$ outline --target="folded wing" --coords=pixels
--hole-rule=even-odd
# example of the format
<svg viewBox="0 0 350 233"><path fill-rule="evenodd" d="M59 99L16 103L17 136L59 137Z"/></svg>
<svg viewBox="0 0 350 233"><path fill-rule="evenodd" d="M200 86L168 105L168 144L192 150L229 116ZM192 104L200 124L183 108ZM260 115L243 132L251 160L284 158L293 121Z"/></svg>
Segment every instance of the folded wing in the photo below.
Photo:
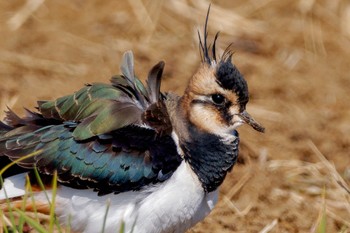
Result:
<svg viewBox="0 0 350 233"><path fill-rule="evenodd" d="M19 166L29 169L36 167L41 174L50 176L57 170L59 182L78 188L93 188L101 194L112 192L120 192L142 188L145 184L160 182L168 178L181 162L181 158L177 153L176 146L170 134L172 129L168 115L163 102L165 97L160 92L160 84L164 63L160 62L152 68L149 74L146 88L134 74L133 56L131 52L127 52L124 56L121 68L123 74L112 78L112 85L96 83L86 86L72 95L62 97L54 101L44 101L38 102L38 113L27 110L27 117L21 118L9 110L5 119L6 124L0 122L0 155L16 160L35 151L41 152L18 163Z"/></svg>

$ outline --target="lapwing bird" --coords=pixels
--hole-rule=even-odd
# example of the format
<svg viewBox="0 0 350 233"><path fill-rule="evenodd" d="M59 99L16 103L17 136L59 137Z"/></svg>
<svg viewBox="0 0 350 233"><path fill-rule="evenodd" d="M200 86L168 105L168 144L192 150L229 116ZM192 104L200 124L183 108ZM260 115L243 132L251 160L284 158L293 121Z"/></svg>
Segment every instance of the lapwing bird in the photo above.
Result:
<svg viewBox="0 0 350 233"><path fill-rule="evenodd" d="M133 53L125 52L121 65L121 75L113 76L110 84L95 83L87 85L73 94L59 98L54 101L38 101L37 111L26 110L26 117L19 117L9 109L4 120L0 124L0 169L15 160L16 165L4 172L0 200L10 200L13 206L22 207L29 211L34 209L44 212L50 210L50 202L55 198L55 217L64 225L69 226L75 232L95 233L100 232L114 232L153 233L184 232L200 221L211 212L218 200L218 189L237 160L239 143L237 127L245 123L261 133L265 129L247 113L246 108L249 98L247 83L231 60L233 54L229 47L218 57L216 53L217 33L211 47L207 41L207 15L203 36L198 36L202 62L197 71L191 78L183 95L160 92L161 81L164 65L162 60L149 71L146 86L134 75ZM36 207L30 201L23 207L23 198L28 188L30 182ZM58 185L53 194L52 177L57 177ZM37 172L41 176L41 182L37 178ZM7 201L2 207L9 205Z"/></svg>

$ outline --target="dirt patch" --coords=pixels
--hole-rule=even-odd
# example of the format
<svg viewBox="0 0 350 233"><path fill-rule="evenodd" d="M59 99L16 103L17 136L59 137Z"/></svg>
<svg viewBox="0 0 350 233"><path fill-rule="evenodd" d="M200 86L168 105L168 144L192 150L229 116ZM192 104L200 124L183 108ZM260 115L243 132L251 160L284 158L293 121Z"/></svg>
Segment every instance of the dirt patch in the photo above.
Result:
<svg viewBox="0 0 350 233"><path fill-rule="evenodd" d="M213 1L209 24L209 37L220 31L219 46L222 50L233 41L234 61L248 81L251 95L248 111L267 128L266 134L259 134L247 127L242 127L240 131L242 144L240 162L229 175L222 186L220 203L212 214L189 232L315 232L323 211L327 216L327 232L350 232L350 195L348 190L350 179L350 110L348 94L350 90L350 44L349 37L350 4L346 0L300 1L289 0L281 1L238 0L234 1ZM162 90L182 93L188 80L200 63L196 30L198 26L202 27L209 2L203 1L104 1L64 1L15 0L0 2L0 118L6 105L23 114L23 106L33 109L37 100L53 99L77 90L85 83L96 82L107 82L112 75L118 73L121 56L124 51L132 49L135 55L137 75L144 78L151 66L161 60L166 60L165 79Z"/></svg>

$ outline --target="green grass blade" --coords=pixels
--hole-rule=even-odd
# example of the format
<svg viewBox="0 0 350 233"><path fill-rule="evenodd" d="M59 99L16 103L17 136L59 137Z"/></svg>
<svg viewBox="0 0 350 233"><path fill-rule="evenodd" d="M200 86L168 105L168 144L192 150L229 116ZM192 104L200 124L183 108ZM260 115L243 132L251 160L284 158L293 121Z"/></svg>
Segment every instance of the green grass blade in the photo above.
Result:
<svg viewBox="0 0 350 233"><path fill-rule="evenodd" d="M37 232L42 232L46 233L50 232L54 232L54 225L56 225L59 232L63 232L62 231L58 222L55 215L55 203L57 191L57 173L55 172L53 177L52 190L52 199L51 201L45 189L45 187L36 168L34 168L34 173L37 179L38 183L40 187L44 192L50 207L50 214L49 231L46 230L41 226L39 218L37 214L37 210L35 206L35 201L32 188L31 187L30 180L26 176L26 188L25 186L26 193L23 197L23 203L20 210L11 206L11 202L7 195L5 188L4 191L6 197L6 201L9 210L8 215L10 219L7 224L11 228L12 228L10 232L23 232L23 227L25 222L32 226ZM40 154L43 150L39 150L32 153L22 157L8 164L0 170L0 183L2 188L4 182L2 176L5 171L15 164L26 159ZM30 218L25 214L25 210L27 203L28 198L32 201L35 215L35 219ZM18 229L16 229L15 217L13 213L14 211L19 214L19 220ZM0 212L1 219L5 222L5 216L3 212ZM4 227L4 232L9 232L8 228Z"/></svg>
<svg viewBox="0 0 350 233"><path fill-rule="evenodd" d="M106 225L107 217L110 206L110 199L108 199L106 205L106 210L103 221L102 229L102 233L104 233Z"/></svg>
<svg viewBox="0 0 350 233"><path fill-rule="evenodd" d="M50 226L55 224L57 228L57 230L61 233L62 231L60 226L59 223L55 217L53 219L51 215L55 214L54 213L54 209L55 205L51 203L55 203L55 200L57 192L57 172L54 173L54 176L52 182L52 199L51 201L48 195L39 173L37 169L38 168L34 168L34 173L40 187L43 191L48 202L50 207ZM68 232L70 232L69 230Z"/></svg>
<svg viewBox="0 0 350 233"><path fill-rule="evenodd" d="M15 211L22 217L23 217L28 224L34 228L37 232L42 233L47 233L46 229L40 225L40 223L27 216L23 211L16 209Z"/></svg>
<svg viewBox="0 0 350 233"><path fill-rule="evenodd" d="M16 160L15 160L8 164L0 170L0 178L1 186L3 186L3 179L2 177L4 172L12 166L16 164L16 163L26 159L34 156L41 153L42 151L43 150L39 150L37 151L36 151L20 158ZM7 195L6 189L4 187L3 190L6 198L6 200L9 210L9 216L12 223L14 223L14 217L12 213L12 210L10 200Z"/></svg>
<svg viewBox="0 0 350 233"><path fill-rule="evenodd" d="M52 198L50 208L50 219L49 228L49 232L52 233L54 229L54 223L56 222L55 209L55 203L57 191L57 171L55 171L53 176L52 185Z"/></svg>
<svg viewBox="0 0 350 233"><path fill-rule="evenodd" d="M22 215L21 217L20 215L17 226L19 232L23 232L23 227L25 223L25 220ZM23 197L23 200L21 206L21 211L25 212L27 200L27 192L26 193ZM28 185L29 184L25 185L28 186ZM27 186L26 189L27 190Z"/></svg>
<svg viewBox="0 0 350 233"><path fill-rule="evenodd" d="M5 233L9 233L8 231L8 227L9 223L5 223L8 221L5 220L5 216L2 210L0 208L0 212L1 222L3 224L1 224ZM1 228L0 231L1 233Z"/></svg>
<svg viewBox="0 0 350 233"><path fill-rule="evenodd" d="M32 203L34 213L36 221L38 221L39 223L40 219L39 221L38 211L36 207L35 202L36 202L33 194L32 186L30 181L29 176L26 176L28 187L26 189L29 194L31 203Z"/></svg>
<svg viewBox="0 0 350 233"><path fill-rule="evenodd" d="M3 173L12 166L24 160L37 155L41 153L42 151L43 150L39 150L24 156L16 160L15 160L8 164L0 170L0 175L2 178Z"/></svg>
<svg viewBox="0 0 350 233"><path fill-rule="evenodd" d="M126 222L122 221L121 226L119 232L120 233L124 233L125 231L125 223Z"/></svg>
<svg viewBox="0 0 350 233"><path fill-rule="evenodd" d="M44 193L47 200L50 205L52 205L49 203L51 203L50 199L47 193L44 185L41 178L39 173L36 167L34 169L34 173L39 185L40 189L43 190Z"/></svg>

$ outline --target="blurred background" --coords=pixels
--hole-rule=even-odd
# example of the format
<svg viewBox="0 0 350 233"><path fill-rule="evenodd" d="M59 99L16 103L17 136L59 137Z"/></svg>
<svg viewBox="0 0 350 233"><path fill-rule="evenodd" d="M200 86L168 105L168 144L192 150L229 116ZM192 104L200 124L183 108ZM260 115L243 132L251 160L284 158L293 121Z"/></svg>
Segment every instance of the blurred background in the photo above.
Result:
<svg viewBox="0 0 350 233"><path fill-rule="evenodd" d="M234 53L233 61L248 81L251 99L247 110L268 129L265 134L260 134L246 126L240 127L241 149L239 163L228 176L221 188L220 200L216 208L205 220L188 232L350 232L350 55L350 0L237 0L233 1L215 0L212 4L209 22L209 39L213 39L216 32L220 31L218 46L221 53L231 42ZM99 82L109 82L111 75L119 73L119 65L123 52L133 49L136 65L136 72L141 79L145 78L149 69L160 60L164 60L166 64L162 90L182 94L188 80L200 64L197 30L202 29L210 1L180 0L159 1L141 0L118 1L78 0L13 0L0 2L0 116L2 120L7 105L19 114L24 114L23 107L34 109L37 100L50 100L76 91L86 83Z"/></svg>

